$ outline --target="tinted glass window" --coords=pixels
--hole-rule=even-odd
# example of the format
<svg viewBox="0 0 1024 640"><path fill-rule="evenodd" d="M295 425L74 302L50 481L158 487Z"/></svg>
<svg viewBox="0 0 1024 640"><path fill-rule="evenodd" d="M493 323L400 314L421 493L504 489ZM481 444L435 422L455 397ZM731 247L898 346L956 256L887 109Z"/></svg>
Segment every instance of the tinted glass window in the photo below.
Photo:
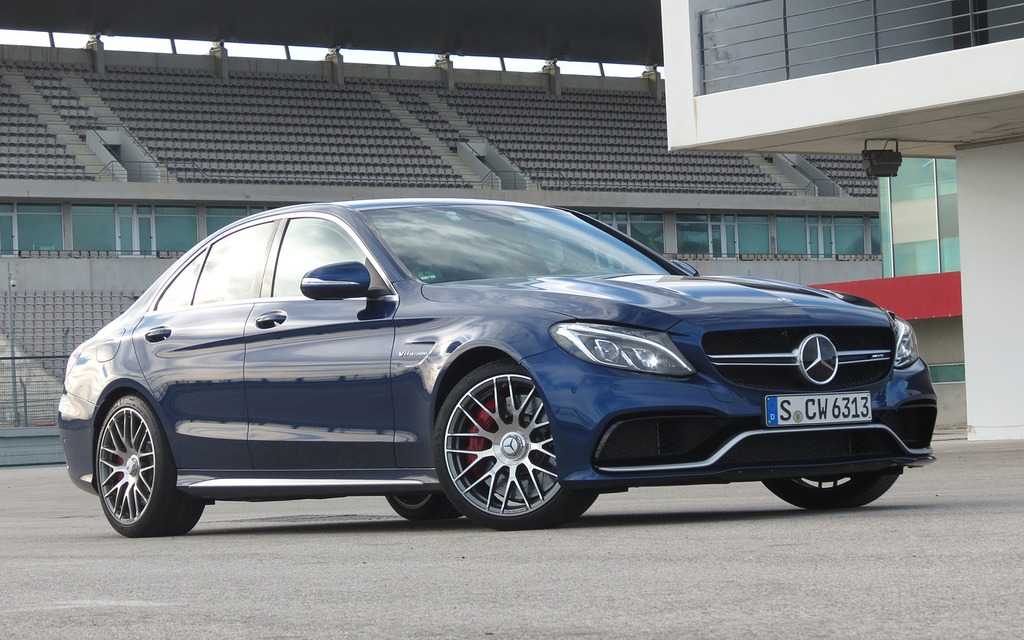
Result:
<svg viewBox="0 0 1024 640"><path fill-rule="evenodd" d="M266 263L267 252L274 228L273 223L266 223L238 231L229 235L212 245L200 276L193 304L201 304L258 297Z"/></svg>
<svg viewBox="0 0 1024 640"><path fill-rule="evenodd" d="M568 213L523 207L496 205L455 205L446 207L432 206L415 206L365 211L364 215L375 228L398 260L419 280L426 283L458 281L488 278L572 275L665 274L665 269L643 253L598 228Z"/></svg>
<svg viewBox="0 0 1024 640"><path fill-rule="evenodd" d="M289 221L279 253L273 288L273 296L301 296L300 285L301 278L312 269L322 266L342 262L365 262L366 256L338 225L330 221L316 218L300 218Z"/></svg>
<svg viewBox="0 0 1024 640"><path fill-rule="evenodd" d="M191 305L198 277L205 258L206 253L204 252L198 256L184 269L178 275L170 285L166 288L159 301L157 308L163 311L186 307Z"/></svg>

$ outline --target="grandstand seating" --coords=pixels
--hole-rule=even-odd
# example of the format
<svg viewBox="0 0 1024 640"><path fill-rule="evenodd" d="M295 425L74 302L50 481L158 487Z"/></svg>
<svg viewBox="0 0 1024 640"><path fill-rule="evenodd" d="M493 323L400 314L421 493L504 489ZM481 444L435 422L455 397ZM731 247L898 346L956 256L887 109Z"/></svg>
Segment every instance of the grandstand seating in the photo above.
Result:
<svg viewBox="0 0 1024 640"><path fill-rule="evenodd" d="M856 197L878 197L878 184L877 179L867 178L860 158L856 157L836 155L807 155L803 156L843 189L848 195Z"/></svg>
<svg viewBox="0 0 1024 640"><path fill-rule="evenodd" d="M100 328L121 314L143 292L139 291L37 291L15 293L12 298L12 318L8 317L7 294L0 294L0 335L10 338L10 320L13 320L15 346L24 356L43 357L67 357L76 346L91 336Z"/></svg>
<svg viewBox="0 0 1024 640"><path fill-rule="evenodd" d="M533 187L553 190L786 195L784 188L741 153L670 153L666 147L666 107L644 91L566 88L557 96L543 88L508 84L459 84L453 89L428 81L351 78L340 86L321 76L237 71L227 81L204 69L109 66L102 75L83 65L22 62L12 64L78 136L101 126L96 114L71 89L66 78L80 78L177 181L258 184L310 184L348 186L468 188L484 184L471 182L406 121L410 113L434 140L453 150L467 135L448 117L457 114L526 176ZM0 177L76 179L91 178L18 94L17 88L0 79ZM810 158L851 196L877 197L877 182L865 177L856 158L822 156ZM405 122L374 96L386 91L407 113ZM437 105L451 108L443 114Z"/></svg>

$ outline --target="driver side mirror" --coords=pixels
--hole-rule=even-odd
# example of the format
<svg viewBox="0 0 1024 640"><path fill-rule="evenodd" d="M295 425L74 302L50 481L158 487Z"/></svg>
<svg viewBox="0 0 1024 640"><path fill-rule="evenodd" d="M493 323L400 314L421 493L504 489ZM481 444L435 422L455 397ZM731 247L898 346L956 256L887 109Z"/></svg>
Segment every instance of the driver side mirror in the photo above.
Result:
<svg viewBox="0 0 1024 640"><path fill-rule="evenodd" d="M306 273L300 281L300 291L305 297L316 300L346 299L366 296L370 290L371 280L371 274L365 265L360 262L345 262L321 266Z"/></svg>

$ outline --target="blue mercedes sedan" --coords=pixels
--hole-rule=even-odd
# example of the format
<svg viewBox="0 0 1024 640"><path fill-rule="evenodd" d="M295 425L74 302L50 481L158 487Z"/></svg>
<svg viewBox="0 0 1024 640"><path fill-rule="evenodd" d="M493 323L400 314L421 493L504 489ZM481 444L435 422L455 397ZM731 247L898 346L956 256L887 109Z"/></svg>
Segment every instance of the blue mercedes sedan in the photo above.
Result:
<svg viewBox="0 0 1024 640"><path fill-rule="evenodd" d="M405 519L424 520L465 517L487 527L507 530L558 526L581 516L600 494L641 486L759 481L784 501L808 509L857 507L875 500L890 488L904 469L929 463L937 400L909 324L863 299L778 282L747 278L699 277L691 266L666 259L616 231L577 213L524 204L455 199L366 201L294 206L247 217L207 238L179 259L126 312L78 348L69 360L58 420L71 478L81 488L98 494L103 512L117 533L131 537L185 534L216 500L265 500L380 495Z"/></svg>

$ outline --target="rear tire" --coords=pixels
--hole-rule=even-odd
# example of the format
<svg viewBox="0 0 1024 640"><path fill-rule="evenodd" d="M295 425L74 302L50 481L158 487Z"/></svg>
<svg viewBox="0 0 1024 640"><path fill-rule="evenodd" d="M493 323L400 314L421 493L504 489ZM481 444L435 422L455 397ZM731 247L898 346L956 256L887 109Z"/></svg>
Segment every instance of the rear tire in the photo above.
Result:
<svg viewBox="0 0 1024 640"><path fill-rule="evenodd" d="M536 386L521 367L508 359L480 366L458 383L444 402L435 425L435 462L440 482L451 503L468 518L481 525L500 530L517 530L553 527L567 523L582 515L596 500L597 492L568 490L558 482L554 444L545 404Z"/></svg>
<svg viewBox="0 0 1024 640"><path fill-rule="evenodd" d="M153 411L139 396L129 395L118 400L107 414L99 433L96 453L95 476L102 509L109 523L120 534L130 538L181 535L191 530L201 517L205 504L184 497L176 488L177 473L169 445Z"/></svg>
<svg viewBox="0 0 1024 640"><path fill-rule="evenodd" d="M807 509L839 509L863 506L881 497L895 482L900 474L896 472L887 472L850 476L783 479L763 481L764 486L775 495L792 505Z"/></svg>
<svg viewBox="0 0 1024 640"><path fill-rule="evenodd" d="M407 494L386 496L388 503L397 514L410 521L427 521L459 518L463 516L442 493L426 493L422 494Z"/></svg>

